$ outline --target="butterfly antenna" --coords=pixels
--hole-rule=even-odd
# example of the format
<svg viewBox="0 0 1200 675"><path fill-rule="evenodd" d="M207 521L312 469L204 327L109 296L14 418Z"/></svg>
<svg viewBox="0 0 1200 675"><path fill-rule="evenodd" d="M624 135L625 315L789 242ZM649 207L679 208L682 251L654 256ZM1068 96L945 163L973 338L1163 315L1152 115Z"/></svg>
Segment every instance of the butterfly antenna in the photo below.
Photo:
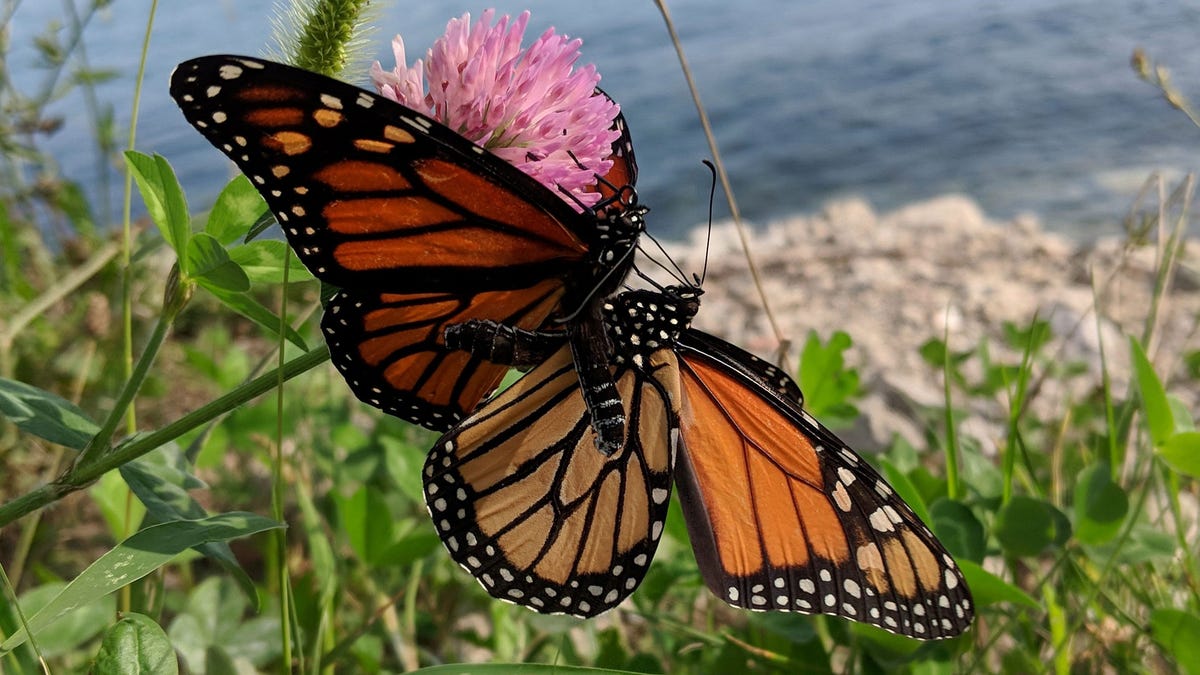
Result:
<svg viewBox="0 0 1200 675"><path fill-rule="evenodd" d="M661 242L650 234L646 232L643 236L653 242L658 251L669 261L674 271L668 269L660 262L656 261L661 266L672 276L681 282L686 283L687 276L674 259L665 249Z"/></svg>
<svg viewBox="0 0 1200 675"><path fill-rule="evenodd" d="M639 246L639 250L642 253L645 260L653 264L662 270L676 281L681 281L680 277L676 275L675 271L668 267L660 261L655 258L650 256L645 249Z"/></svg>
<svg viewBox="0 0 1200 675"><path fill-rule="evenodd" d="M661 292L665 292L666 288L651 277L647 275L635 266L633 270L636 275Z"/></svg>
<svg viewBox="0 0 1200 675"><path fill-rule="evenodd" d="M714 200L717 177L715 166L709 160L702 160L705 165L709 168L712 178L710 189L708 216L708 226L706 238L704 261L701 274L697 280L698 286L702 286L706 276L711 244L711 239L713 227L713 218Z"/></svg>
<svg viewBox="0 0 1200 675"><path fill-rule="evenodd" d="M590 303L595 296L599 289L603 287L610 277L623 267L623 263L631 257L636 251L636 247L630 247L619 259L616 264L608 269L605 273L592 287L592 288L575 309L569 314L557 320L558 323L568 323L578 317Z"/></svg>

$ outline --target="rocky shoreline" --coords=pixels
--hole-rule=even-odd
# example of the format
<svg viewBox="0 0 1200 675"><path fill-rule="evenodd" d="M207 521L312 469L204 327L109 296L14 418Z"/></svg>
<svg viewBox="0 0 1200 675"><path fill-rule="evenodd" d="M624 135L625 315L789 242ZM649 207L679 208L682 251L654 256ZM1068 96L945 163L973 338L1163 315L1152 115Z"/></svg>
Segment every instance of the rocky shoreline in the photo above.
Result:
<svg viewBox="0 0 1200 675"><path fill-rule="evenodd" d="M1156 267L1154 245L1129 250L1115 237L1084 244L1041 229L1032 216L1004 222L989 219L971 198L949 194L879 215L861 198L831 202L822 212L754 228L751 246L782 333L791 343L792 365L810 328L826 339L834 330L846 330L854 341L846 361L858 369L865 394L858 426L843 433L847 441L863 449L885 445L897 432L921 448L924 430L916 413L920 407L943 405L942 376L921 359L919 348L927 340L947 333L953 350L972 348L986 340L993 359L1020 360L1003 339L1004 321L1027 327L1035 316L1049 321L1055 336L1045 352L1059 362L1084 362L1090 375L1072 379L1073 386L1058 387L1053 380L1035 404L1056 407L1067 397L1080 397L1099 380L1101 337L1117 394L1123 393L1128 373L1128 334L1141 336L1150 307ZM772 356L778 345L762 308L732 223L714 225L704 297L696 325L764 356ZM1200 311L1200 257L1186 247L1167 300L1161 308L1152 354L1157 364L1171 364L1172 391L1194 410L1200 393L1181 371L1180 353L1200 348L1196 324ZM961 429L989 449L1002 440L1005 409L997 402L972 408ZM696 229L689 241L667 246L684 271L699 271L703 263L705 228ZM1099 328L1093 312L1092 274L1101 290Z"/></svg>

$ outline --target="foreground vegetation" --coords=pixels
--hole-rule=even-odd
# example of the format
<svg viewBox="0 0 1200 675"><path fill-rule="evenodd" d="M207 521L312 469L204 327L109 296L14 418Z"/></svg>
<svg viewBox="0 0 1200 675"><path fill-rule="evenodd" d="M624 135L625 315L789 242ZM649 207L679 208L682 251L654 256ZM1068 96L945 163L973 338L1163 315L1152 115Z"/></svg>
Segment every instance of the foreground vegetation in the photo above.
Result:
<svg viewBox="0 0 1200 675"><path fill-rule="evenodd" d="M1152 366L1143 345L1154 345L1157 312L1166 310L1190 214L1191 181L1129 224L1129 248L1155 246L1159 272L1143 330L1103 349L1129 352L1133 371L1113 374L1060 360L1048 322L1006 326L1007 344L1020 357L1002 361L994 344L952 352L945 336L933 336L923 349L932 376L946 381L945 406L927 411L928 433L919 448L899 440L873 460L964 565L980 610L975 629L954 641L919 643L837 619L732 611L703 589L676 506L650 574L628 604L597 621L541 616L492 600L444 554L424 508L419 470L434 436L360 405L331 367L316 328L320 290L280 241L247 238L266 210L245 178L232 181L208 212L190 211L166 159L127 152L121 164L145 202L152 224L127 227L113 238L95 224L82 190L56 175L53 159L36 151L47 102L62 91L24 97L5 77L3 134L5 189L0 209L0 672L116 671L131 664L168 673L177 660L192 672L323 671L391 672L458 662L539 663L642 672L996 672L1200 672L1200 575L1196 547L1200 436L1187 409L1169 391L1200 383L1200 350ZM860 383L842 358L850 338L839 333L804 344L799 375L811 410L822 419L853 420ZM77 50L43 43L48 68L76 73L69 84L87 89L106 74L88 71ZM988 447L958 433L965 410L992 409L1005 424ZM1134 66L1178 108L1190 110L1165 77L1142 57ZM93 113L101 155L115 154L110 116L97 106ZM1052 406L1042 400L1053 384L1078 394ZM485 672L532 672L529 666L499 666ZM73 24L81 37L95 4ZM306 55L340 53L337 49L297 49ZM326 11L357 9L333 2Z"/></svg>

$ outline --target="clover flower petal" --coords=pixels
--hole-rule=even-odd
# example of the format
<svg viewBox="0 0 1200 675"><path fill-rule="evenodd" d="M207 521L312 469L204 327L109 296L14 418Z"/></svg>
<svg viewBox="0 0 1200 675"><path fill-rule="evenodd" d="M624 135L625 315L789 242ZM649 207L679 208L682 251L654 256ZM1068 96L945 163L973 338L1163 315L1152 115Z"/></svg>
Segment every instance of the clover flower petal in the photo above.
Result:
<svg viewBox="0 0 1200 675"><path fill-rule="evenodd" d="M548 29L524 51L520 46L531 14L524 12L514 20L505 15L493 23L495 11L488 9L472 24L469 12L448 22L446 32L426 53L425 59L407 66L403 41L398 35L392 42L397 67L386 72L377 61L371 68L371 78L382 95L431 117L504 159L557 193L561 189L569 191L574 199L563 197L578 210L575 200L590 206L600 199L594 188L597 175L604 175L611 168L610 147L620 133L611 128L620 107L595 90L600 77L592 64L575 69L582 40L571 40Z"/></svg>

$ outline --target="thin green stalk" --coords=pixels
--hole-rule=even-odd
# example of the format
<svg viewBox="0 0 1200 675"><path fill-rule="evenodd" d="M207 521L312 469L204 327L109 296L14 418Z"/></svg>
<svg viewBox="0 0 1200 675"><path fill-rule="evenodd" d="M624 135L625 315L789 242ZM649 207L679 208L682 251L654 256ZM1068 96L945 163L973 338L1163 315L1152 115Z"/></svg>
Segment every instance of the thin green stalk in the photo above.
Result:
<svg viewBox="0 0 1200 675"><path fill-rule="evenodd" d="M1101 374L1101 388L1105 414L1107 432L1106 437L1111 478L1115 481L1119 480L1123 463L1122 444L1118 442L1118 432L1112 395L1111 379L1106 355L1103 329L1099 307L1098 289L1093 269L1090 273L1093 296L1093 303L1097 311L1094 312L1096 323Z"/></svg>
<svg viewBox="0 0 1200 675"><path fill-rule="evenodd" d="M320 662L327 667L331 667L338 672L346 666L340 662L347 656L351 647L358 639L372 630L377 622L381 620L385 613L399 601L402 595L408 592L407 587L398 591L387 599L383 604L374 611L372 615L359 626L345 635L342 640L322 656ZM377 594L372 587L369 595L374 598ZM365 582L370 586L370 579L366 578Z"/></svg>
<svg viewBox="0 0 1200 675"><path fill-rule="evenodd" d="M1160 206L1159 225L1159 240L1162 248L1158 252L1158 258L1150 307L1143 330L1142 341L1148 353L1152 353L1157 332L1161 307L1169 293L1174 276L1174 270L1181 252L1183 239L1189 224L1188 216L1194 187L1194 175L1189 174L1184 181L1173 193L1171 199L1167 200L1160 196L1161 201L1174 201L1175 195L1180 195L1181 207L1173 230L1164 240L1167 203Z"/></svg>
<svg viewBox="0 0 1200 675"><path fill-rule="evenodd" d="M284 391L283 368L285 361L284 337L288 326L287 321L288 295L287 290L292 251L290 247L285 250L280 308L277 352L278 356L276 400L276 439L275 450L272 460L272 514L277 521L284 522L284 488L283 465L284 430L283 426L284 408ZM284 672L292 672L291 590L287 564L287 547L286 528L272 532L276 551L275 562L277 566L276 573L279 581L281 649Z"/></svg>
<svg viewBox="0 0 1200 675"><path fill-rule="evenodd" d="M185 457L190 464L194 464L209 435L219 421L218 418L208 421L208 426L192 440L185 453ZM276 344L271 351L264 355L255 365L243 381L247 382L260 375L263 371L273 361L279 361L278 351L282 345ZM297 329L304 324L313 313L321 307L320 300L316 300L292 322L292 328Z"/></svg>
<svg viewBox="0 0 1200 675"><path fill-rule="evenodd" d="M947 498L952 499L957 499L959 494L958 471L958 447L956 429L953 416L953 408L951 366L951 356L949 346L949 307L947 307L943 339L943 370L945 413L944 418L946 437L946 449Z"/></svg>
<svg viewBox="0 0 1200 675"><path fill-rule="evenodd" d="M1187 585L1193 606L1200 606L1200 584L1197 579L1197 564L1193 544L1189 539L1187 520L1183 512L1179 496L1180 492L1180 474L1168 468L1163 463L1159 462L1161 474L1166 480L1166 491L1171 513L1173 517L1176 540L1180 551L1183 557L1183 575L1187 581Z"/></svg>
<svg viewBox="0 0 1200 675"><path fill-rule="evenodd" d="M131 380L133 373L132 282L132 188L133 178L131 172L126 170L123 193L122 238L122 308L123 358L126 380ZM127 150L131 151L136 149L136 132L140 108L140 103L149 43L156 14L158 0L151 0L150 8L142 44L132 101ZM126 427L129 434L136 432L136 411L129 407Z"/></svg>
<svg viewBox="0 0 1200 675"><path fill-rule="evenodd" d="M19 623L29 637L28 641L35 653L42 668L44 673L50 675L50 671L47 663L30 628L26 617L18 602L15 588L10 581L4 569L3 565L0 565L0 580L6 592L11 598L13 608ZM0 668L0 674L4 670Z"/></svg>
<svg viewBox="0 0 1200 675"><path fill-rule="evenodd" d="M1047 621L1050 631L1054 666L1053 671L1056 675L1067 675L1070 671L1070 646L1072 634L1066 630L1066 611L1059 601L1054 584L1046 584L1043 595L1047 611Z"/></svg>
<svg viewBox="0 0 1200 675"><path fill-rule="evenodd" d="M172 268L167 283L162 310L138 361L120 393L114 406L100 428L76 458L72 466L71 473L95 461L109 450L112 437L144 382L174 320L190 298L191 286L180 279L178 265Z"/></svg>
<svg viewBox="0 0 1200 675"><path fill-rule="evenodd" d="M95 462L109 450L112 438L115 432L145 380L170 328L173 318L164 314L159 317L144 349L129 379L125 384L109 414L98 431L75 459L70 473L75 473L78 469Z"/></svg>
<svg viewBox="0 0 1200 675"><path fill-rule="evenodd" d="M242 385L198 409L155 431L136 436L86 465L73 468L56 480L0 506L0 528L36 510L88 485L105 473L147 453L277 387L280 376L272 371ZM288 380L321 364L330 359L327 346L322 346L290 361L284 366L283 379Z"/></svg>

